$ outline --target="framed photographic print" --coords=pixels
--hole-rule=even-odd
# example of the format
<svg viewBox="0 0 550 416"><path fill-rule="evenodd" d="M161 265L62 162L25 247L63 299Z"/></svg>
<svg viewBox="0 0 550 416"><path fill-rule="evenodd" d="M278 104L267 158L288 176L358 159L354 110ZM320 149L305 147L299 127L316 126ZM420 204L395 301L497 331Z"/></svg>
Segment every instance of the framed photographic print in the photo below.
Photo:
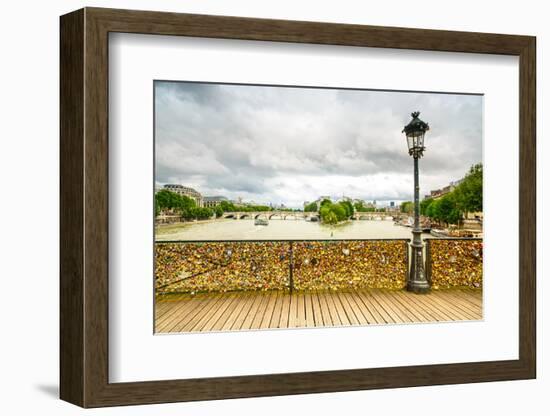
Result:
<svg viewBox="0 0 550 416"><path fill-rule="evenodd" d="M536 373L535 293L535 37L90 8L61 16L61 399L85 407L265 396L534 378ZM506 188L506 210L501 202Z"/></svg>

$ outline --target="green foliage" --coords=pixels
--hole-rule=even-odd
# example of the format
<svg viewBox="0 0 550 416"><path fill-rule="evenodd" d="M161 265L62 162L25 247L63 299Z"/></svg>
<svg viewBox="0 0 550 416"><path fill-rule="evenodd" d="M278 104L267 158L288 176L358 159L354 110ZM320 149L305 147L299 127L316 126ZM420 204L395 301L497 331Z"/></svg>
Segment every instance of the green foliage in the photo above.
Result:
<svg viewBox="0 0 550 416"><path fill-rule="evenodd" d="M353 206L356 212L375 212L376 210L377 209L373 207L369 207L365 206L363 202L361 201L357 202L353 205Z"/></svg>
<svg viewBox="0 0 550 416"><path fill-rule="evenodd" d="M362 201L361 201L354 203L354 209L358 212L365 212L366 207L364 205Z"/></svg>
<svg viewBox="0 0 550 416"><path fill-rule="evenodd" d="M329 224L334 224L338 223L338 219L337 215L328 208L324 211L322 210L326 207L323 207L320 212L321 212L321 217L323 222Z"/></svg>
<svg viewBox="0 0 550 416"><path fill-rule="evenodd" d="M349 201L345 200L340 202L339 205L342 205L344 208L345 209L346 217L349 218L353 216L355 211L353 204Z"/></svg>
<svg viewBox="0 0 550 416"><path fill-rule="evenodd" d="M412 201L406 201L400 204L400 211L403 213L412 213L414 210L414 205Z"/></svg>
<svg viewBox="0 0 550 416"><path fill-rule="evenodd" d="M308 204L304 207L304 212L317 212L317 206L316 202L312 202Z"/></svg>
<svg viewBox="0 0 550 416"><path fill-rule="evenodd" d="M236 209L237 211L248 212L254 212L258 211L263 212L270 211L273 209L272 208L268 206L258 205L247 205L245 206L237 206ZM284 209L287 210L291 210L289 209Z"/></svg>
<svg viewBox="0 0 550 416"><path fill-rule="evenodd" d="M160 207L158 202L156 198L154 200L154 207L155 217L160 215Z"/></svg>
<svg viewBox="0 0 550 416"><path fill-rule="evenodd" d="M221 201L220 206L224 212L254 212L261 211L259 212L271 211L272 209L271 207L263 205L236 205L229 201Z"/></svg>
<svg viewBox="0 0 550 416"><path fill-rule="evenodd" d="M472 166L468 173L460 184L451 192L438 199L434 200L430 198L423 200L420 205L421 210L421 214L429 217L437 221L449 224L458 224L463 217L464 212L475 212L482 211L482 203L483 181L482 164L477 164Z"/></svg>
<svg viewBox="0 0 550 416"><path fill-rule="evenodd" d="M456 199L454 193L450 192L452 193L447 194L440 199L439 210L439 219L449 224L457 224L462 217L462 213L460 211L457 207Z"/></svg>
<svg viewBox="0 0 550 416"><path fill-rule="evenodd" d="M424 216L428 216L428 214L429 206L435 201L431 198L425 198L424 200L420 201L420 214Z"/></svg>
<svg viewBox="0 0 550 416"><path fill-rule="evenodd" d="M322 207L326 205L332 205L332 201L329 199L323 199L320 204L320 207Z"/></svg>
<svg viewBox="0 0 550 416"><path fill-rule="evenodd" d="M339 221L343 221L349 218L347 211L345 207L342 203L336 203L331 206L331 210L336 216L338 220Z"/></svg>
<svg viewBox="0 0 550 416"><path fill-rule="evenodd" d="M155 194L155 206L159 208L159 213L163 210L173 210L182 214L183 215L185 211L187 211L196 206L195 201L187 196L180 195L165 189L160 191Z"/></svg>
<svg viewBox="0 0 550 416"><path fill-rule="evenodd" d="M235 206L232 202L228 201L221 201L220 205L219 205L223 211L224 212L233 212L237 211L236 207Z"/></svg>
<svg viewBox="0 0 550 416"><path fill-rule="evenodd" d="M433 219L437 219L436 217L438 216L440 200L436 200L434 199L426 208L426 213L425 215Z"/></svg>
<svg viewBox="0 0 550 416"><path fill-rule="evenodd" d="M195 219L202 220L211 218L213 216L213 212L210 208L200 207L194 207L189 210L189 212L190 216Z"/></svg>
<svg viewBox="0 0 550 416"><path fill-rule="evenodd" d="M337 203L333 203L329 200L324 200L321 205L319 212L322 222L329 224L335 224L350 218L353 213L353 207L351 207L351 214L349 214L350 210L351 203L345 203L348 201L344 201Z"/></svg>
<svg viewBox="0 0 550 416"><path fill-rule="evenodd" d="M483 171L482 164L477 164L472 166L469 172L458 186L453 192L455 195L457 206L463 212L478 212L483 210Z"/></svg>
<svg viewBox="0 0 550 416"><path fill-rule="evenodd" d="M447 194L441 198L431 201L425 208L425 215L437 221L449 224L458 224L462 217L462 213L457 206L456 197L452 191L451 193Z"/></svg>
<svg viewBox="0 0 550 416"><path fill-rule="evenodd" d="M222 217L224 212L222 208L219 205L215 207L213 211L214 211L216 218L218 218Z"/></svg>

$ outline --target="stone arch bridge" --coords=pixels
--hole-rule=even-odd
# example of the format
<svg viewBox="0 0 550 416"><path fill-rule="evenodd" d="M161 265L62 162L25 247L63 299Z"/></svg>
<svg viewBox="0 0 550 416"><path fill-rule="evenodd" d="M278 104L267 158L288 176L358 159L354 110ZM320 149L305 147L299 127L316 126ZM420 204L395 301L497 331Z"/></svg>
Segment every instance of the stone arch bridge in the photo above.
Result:
<svg viewBox="0 0 550 416"><path fill-rule="evenodd" d="M227 219L257 219L261 218L271 220L314 220L320 220L318 212L271 211L260 211L258 212L225 212L222 218ZM393 219L392 217L387 215L384 213L372 213L356 212L352 218L355 220L384 220Z"/></svg>
<svg viewBox="0 0 550 416"><path fill-rule="evenodd" d="M259 218L271 220L310 220L315 217L318 221L319 216L317 212L305 212L283 211L261 211L257 212L225 212L222 218L243 219L259 219Z"/></svg>

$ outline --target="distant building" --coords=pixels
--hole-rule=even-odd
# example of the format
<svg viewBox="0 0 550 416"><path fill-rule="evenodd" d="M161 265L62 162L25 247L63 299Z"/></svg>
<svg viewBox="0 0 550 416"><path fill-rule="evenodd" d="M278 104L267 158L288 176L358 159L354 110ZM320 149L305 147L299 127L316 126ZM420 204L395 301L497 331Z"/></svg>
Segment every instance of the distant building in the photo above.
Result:
<svg viewBox="0 0 550 416"><path fill-rule="evenodd" d="M221 196L204 196L203 199L203 206L207 208L214 208L218 206L224 201L228 201L227 197Z"/></svg>
<svg viewBox="0 0 550 416"><path fill-rule="evenodd" d="M165 189L183 196L187 196L196 202L197 207L203 207L203 196L197 191L193 188L187 187L177 184L166 184L163 189Z"/></svg>
<svg viewBox="0 0 550 416"><path fill-rule="evenodd" d="M450 184L440 189L430 191L430 194L425 196L425 198L427 198L438 199L451 192L464 180L462 179L456 181L450 182Z"/></svg>

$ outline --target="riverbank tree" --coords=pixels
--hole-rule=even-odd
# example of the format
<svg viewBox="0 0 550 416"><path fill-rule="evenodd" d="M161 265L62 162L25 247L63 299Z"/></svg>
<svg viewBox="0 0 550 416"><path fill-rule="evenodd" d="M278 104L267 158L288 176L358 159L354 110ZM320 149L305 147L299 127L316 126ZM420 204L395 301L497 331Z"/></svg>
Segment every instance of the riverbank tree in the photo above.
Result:
<svg viewBox="0 0 550 416"><path fill-rule="evenodd" d="M304 210L304 212L317 212L317 204L316 202L312 202L310 203L305 205Z"/></svg>
<svg viewBox="0 0 550 416"><path fill-rule="evenodd" d="M355 211L358 212L376 212L376 208L372 206L365 206L363 201L359 201L354 204L353 205Z"/></svg>
<svg viewBox="0 0 550 416"><path fill-rule="evenodd" d="M401 203L400 208L401 213L406 213L408 214L413 213L414 209L414 205L412 201L405 201Z"/></svg>
<svg viewBox="0 0 550 416"><path fill-rule="evenodd" d="M195 201L187 196L178 194L168 190L161 190L155 194L155 215L159 215L163 212L171 211L180 215L184 220L192 220L196 219L201 220L210 218L214 215L214 211L209 208L197 207Z"/></svg>
<svg viewBox="0 0 550 416"><path fill-rule="evenodd" d="M452 224L459 224L467 213L472 212L480 212L483 208L483 169L481 163L472 166L464 178L456 188L442 197L437 199L429 198L424 199L420 204L420 208L421 214L439 223Z"/></svg>
<svg viewBox="0 0 550 416"><path fill-rule="evenodd" d="M222 201L218 206L225 212L259 212L270 211L273 209L269 206L263 205L236 205L230 201Z"/></svg>
<svg viewBox="0 0 550 416"><path fill-rule="evenodd" d="M161 190L155 194L155 203L158 207L160 211L172 210L173 211L181 211L190 209L196 206L195 201L187 196L181 195L168 190Z"/></svg>

